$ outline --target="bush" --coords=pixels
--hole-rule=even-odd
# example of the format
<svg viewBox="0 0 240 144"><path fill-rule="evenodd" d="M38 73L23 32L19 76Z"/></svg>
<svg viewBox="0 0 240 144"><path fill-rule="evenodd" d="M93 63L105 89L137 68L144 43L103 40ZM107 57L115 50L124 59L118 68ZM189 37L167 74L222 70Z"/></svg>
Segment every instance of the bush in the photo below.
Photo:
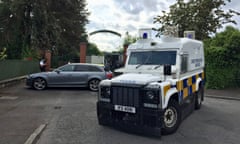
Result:
<svg viewBox="0 0 240 144"><path fill-rule="evenodd" d="M207 67L206 68L206 75L207 81L206 86L207 88L216 89L222 89L232 87L238 87L239 85L237 81L236 80L237 69L236 68L234 69L231 67L220 68L218 67L209 66Z"/></svg>
<svg viewBox="0 0 240 144"><path fill-rule="evenodd" d="M232 87L239 87L240 85L240 39L240 31L231 27L227 27L225 31L216 35L216 36L209 40L204 41L205 47L206 72L207 81L206 86L207 88L220 89Z"/></svg>
<svg viewBox="0 0 240 144"><path fill-rule="evenodd" d="M8 49L4 48L2 49L4 50L0 51L0 60L3 60L7 58L6 50Z"/></svg>

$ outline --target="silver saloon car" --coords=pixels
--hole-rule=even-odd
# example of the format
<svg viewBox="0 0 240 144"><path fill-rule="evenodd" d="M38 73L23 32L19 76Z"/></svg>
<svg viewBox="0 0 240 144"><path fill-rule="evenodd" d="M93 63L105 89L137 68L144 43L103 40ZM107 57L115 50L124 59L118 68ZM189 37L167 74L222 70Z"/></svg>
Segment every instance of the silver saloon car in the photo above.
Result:
<svg viewBox="0 0 240 144"><path fill-rule="evenodd" d="M32 87L37 90L42 90L48 87L87 87L91 90L94 91L98 91L98 86L100 81L104 79L111 79L112 77L112 72L107 70L102 66L96 64L76 63L70 63L72 64L67 64L60 67L50 72L43 72L32 74L31 74L27 76L26 85Z"/></svg>

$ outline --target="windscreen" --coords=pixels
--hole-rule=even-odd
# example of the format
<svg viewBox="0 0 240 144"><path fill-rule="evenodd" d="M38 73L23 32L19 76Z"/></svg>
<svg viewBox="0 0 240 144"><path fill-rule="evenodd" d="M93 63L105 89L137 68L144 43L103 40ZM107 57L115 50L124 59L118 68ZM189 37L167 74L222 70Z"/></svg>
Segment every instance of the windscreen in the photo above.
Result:
<svg viewBox="0 0 240 144"><path fill-rule="evenodd" d="M176 51L142 51L140 52L131 52L128 63L130 65L140 65L138 64L145 65L164 65L168 64L171 65L175 65L176 63Z"/></svg>

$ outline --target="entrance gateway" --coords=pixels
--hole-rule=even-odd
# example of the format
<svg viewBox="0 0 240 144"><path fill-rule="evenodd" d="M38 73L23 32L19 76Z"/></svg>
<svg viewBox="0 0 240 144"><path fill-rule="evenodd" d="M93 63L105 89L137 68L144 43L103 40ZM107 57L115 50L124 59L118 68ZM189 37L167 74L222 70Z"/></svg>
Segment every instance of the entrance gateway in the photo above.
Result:
<svg viewBox="0 0 240 144"><path fill-rule="evenodd" d="M140 32L141 38L137 41L129 46L127 52L127 58L124 68L118 69L117 72L121 72L122 74L110 80L104 80L99 84L100 89L98 93L97 110L98 124L116 127L126 130L154 135L169 134L174 133L178 128L181 122L189 113L195 109L200 109L204 96L204 83L205 79L204 72L204 57L203 42L187 38L177 38L169 36L164 36L159 39L154 39L150 37L151 31L145 29Z"/></svg>

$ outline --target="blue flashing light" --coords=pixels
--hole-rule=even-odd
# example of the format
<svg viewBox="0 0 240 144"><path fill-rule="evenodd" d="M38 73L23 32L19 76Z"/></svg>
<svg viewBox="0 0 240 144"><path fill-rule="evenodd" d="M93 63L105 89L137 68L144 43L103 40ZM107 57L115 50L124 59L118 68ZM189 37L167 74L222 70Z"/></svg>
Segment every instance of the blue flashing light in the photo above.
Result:
<svg viewBox="0 0 240 144"><path fill-rule="evenodd" d="M193 38L193 35L192 34L188 34L188 36L187 37L191 39Z"/></svg>
<svg viewBox="0 0 240 144"><path fill-rule="evenodd" d="M147 33L143 33L143 39L147 39L148 38L148 34Z"/></svg>

